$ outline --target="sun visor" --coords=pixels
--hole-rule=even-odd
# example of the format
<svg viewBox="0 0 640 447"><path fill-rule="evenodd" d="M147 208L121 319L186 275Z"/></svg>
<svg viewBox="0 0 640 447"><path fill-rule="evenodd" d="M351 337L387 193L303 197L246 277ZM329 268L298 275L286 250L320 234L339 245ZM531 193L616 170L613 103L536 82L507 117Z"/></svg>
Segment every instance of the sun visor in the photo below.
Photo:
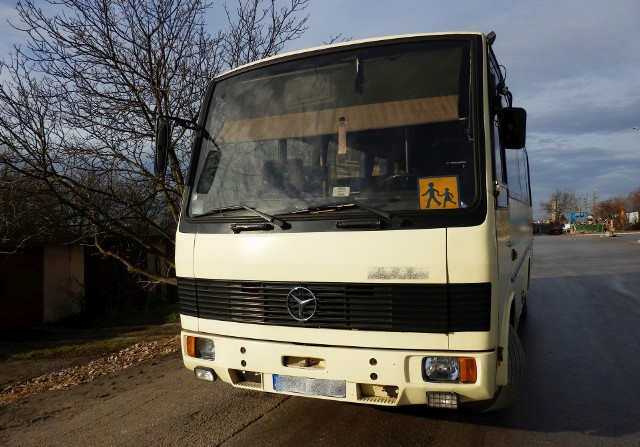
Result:
<svg viewBox="0 0 640 447"><path fill-rule="evenodd" d="M348 124L349 131L356 131L449 121L459 119L458 104L458 95L443 96L369 104L341 108L246 119L225 122L223 127L217 138L221 143L234 143L250 141L272 140L296 137L305 137L336 133L338 121L343 117Z"/></svg>

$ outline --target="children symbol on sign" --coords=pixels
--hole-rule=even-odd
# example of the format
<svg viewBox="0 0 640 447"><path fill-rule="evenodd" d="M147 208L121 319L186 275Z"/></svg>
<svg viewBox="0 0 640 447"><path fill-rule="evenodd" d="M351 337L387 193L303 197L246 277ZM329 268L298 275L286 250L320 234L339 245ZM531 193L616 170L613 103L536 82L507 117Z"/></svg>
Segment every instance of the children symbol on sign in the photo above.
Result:
<svg viewBox="0 0 640 447"><path fill-rule="evenodd" d="M449 202L454 205L456 205L456 203L457 202L453 201L453 195L449 190L449 188L445 188L445 192L440 196L444 197L443 204L443 208L446 208L446 203Z"/></svg>
<svg viewBox="0 0 640 447"><path fill-rule="evenodd" d="M421 196L428 196L426 204L426 208L431 208L431 202L434 201L437 207L446 208L448 203L454 206L458 203L454 201L455 195L451 191L449 187L445 187L442 194L437 188L436 190L434 182L428 183L428 189ZM437 197L442 197L443 199L441 202Z"/></svg>
<svg viewBox="0 0 640 447"><path fill-rule="evenodd" d="M422 196L429 195L426 206L428 208L430 208L431 203L432 199L438 206L441 206L441 202L436 198L436 195L441 196L443 196L438 190L434 188L434 184L435 183L431 182L428 184L429 188Z"/></svg>

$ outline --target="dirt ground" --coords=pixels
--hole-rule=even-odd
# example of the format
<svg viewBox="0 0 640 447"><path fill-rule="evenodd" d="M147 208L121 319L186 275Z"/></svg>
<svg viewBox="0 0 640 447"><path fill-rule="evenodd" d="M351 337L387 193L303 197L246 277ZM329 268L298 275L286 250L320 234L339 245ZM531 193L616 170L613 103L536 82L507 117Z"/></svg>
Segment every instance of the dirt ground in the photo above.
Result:
<svg viewBox="0 0 640 447"><path fill-rule="evenodd" d="M139 409L140 402L144 403L152 392L164 393L166 386L160 390L152 383L164 375L168 369L186 379L191 378L184 369L178 351L139 362L129 367L101 375L90 381L58 389L41 390L20 398L0 403L0 446L64 446L151 445L149 433L146 429L150 410ZM25 364L35 372L42 371L42 363L22 362L9 362L14 366ZM137 423L135 439L129 439L126 433L120 433L130 428ZM68 370L70 366L54 362L58 367L67 366L60 371ZM181 445L172 441L169 445Z"/></svg>
<svg viewBox="0 0 640 447"><path fill-rule="evenodd" d="M45 391L63 389L90 382L97 378L106 374L129 368L137 363L180 351L179 336L174 336L137 342L115 352L101 354L97 352L83 355L69 355L56 358L24 359L10 359L0 362L0 404L15 401Z"/></svg>
<svg viewBox="0 0 640 447"><path fill-rule="evenodd" d="M64 369L82 365L116 352L120 349L106 349L102 347L91 347L80 350L70 350L63 355L28 358L20 355L37 349L40 344L44 348L68 344L73 345L81 345L86 342L111 339L125 340L119 344L123 346L132 345L141 340L154 340L171 337L180 333L179 323L172 323L146 326L113 328L108 328L92 330L74 330L71 328L50 326L21 329L12 331L0 332L0 391L8 385L13 384ZM124 337L119 332L126 334Z"/></svg>
<svg viewBox="0 0 640 447"><path fill-rule="evenodd" d="M91 356L68 356L56 358L16 359L0 361L0 392L8 386L24 382L34 378L69 368L75 367L86 364L101 357L99 355Z"/></svg>
<svg viewBox="0 0 640 447"><path fill-rule="evenodd" d="M152 370L151 377L160 377L167 361L171 362L175 369L182 372L178 335L135 342L115 352L94 352L89 354L73 355L66 354L55 358L16 359L0 353L0 384L0 445L38 445L103 445L99 434L93 434L82 442L80 436L68 437L67 420L91 414L103 400L125 389L134 390L148 380L146 373ZM86 393L100 389L97 395L91 396ZM62 418L57 422L51 419L55 416ZM112 445L110 440L106 445Z"/></svg>

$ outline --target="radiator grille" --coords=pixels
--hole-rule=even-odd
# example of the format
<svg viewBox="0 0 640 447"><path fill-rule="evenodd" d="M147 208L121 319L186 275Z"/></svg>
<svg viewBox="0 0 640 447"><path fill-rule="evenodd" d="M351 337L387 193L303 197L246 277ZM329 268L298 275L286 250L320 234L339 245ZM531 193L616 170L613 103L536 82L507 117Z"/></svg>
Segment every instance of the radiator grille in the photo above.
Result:
<svg viewBox="0 0 640 447"><path fill-rule="evenodd" d="M178 278L180 312L185 315L208 319L280 326L402 332L443 333L466 331L489 331L491 298L490 283L440 285L428 284L301 283L246 281L230 281ZM300 285L310 289L317 298L317 312L308 322L297 322L289 313L286 305L288 292Z"/></svg>

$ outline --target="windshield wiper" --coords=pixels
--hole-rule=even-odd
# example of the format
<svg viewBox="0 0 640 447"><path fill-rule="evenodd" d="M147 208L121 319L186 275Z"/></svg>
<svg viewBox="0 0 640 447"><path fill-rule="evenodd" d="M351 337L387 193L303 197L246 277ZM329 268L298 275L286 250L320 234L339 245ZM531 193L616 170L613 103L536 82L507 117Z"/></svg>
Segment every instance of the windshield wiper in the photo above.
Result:
<svg viewBox="0 0 640 447"><path fill-rule="evenodd" d="M404 223L404 219L401 217L379 209L355 202L341 202L337 203L331 203L313 206L305 209L292 212L288 214L317 213L339 211L351 208L361 209L381 217L388 223L395 227L399 227Z"/></svg>
<svg viewBox="0 0 640 447"><path fill-rule="evenodd" d="M236 205L218 208L214 209L202 214L201 214L196 217L201 217L213 215L223 213L229 211L247 210L248 211L270 223L277 226L283 230L290 228L287 223L276 217L260 211L254 208L248 207L250 206L239 204L241 205ZM251 228L242 228L246 230ZM264 227L259 228L264 230Z"/></svg>

